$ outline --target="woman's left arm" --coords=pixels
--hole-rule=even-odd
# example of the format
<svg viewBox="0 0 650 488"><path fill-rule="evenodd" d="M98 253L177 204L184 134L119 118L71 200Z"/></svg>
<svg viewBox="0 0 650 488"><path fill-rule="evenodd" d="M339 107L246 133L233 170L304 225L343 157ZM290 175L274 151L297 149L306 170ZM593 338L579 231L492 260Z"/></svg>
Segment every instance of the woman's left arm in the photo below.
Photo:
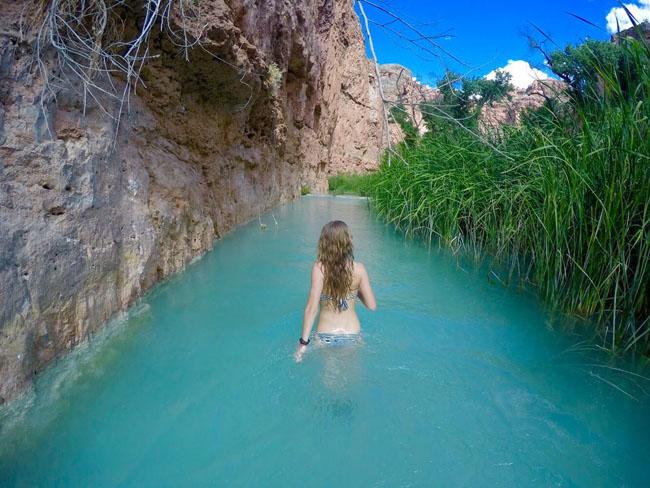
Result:
<svg viewBox="0 0 650 488"><path fill-rule="evenodd" d="M301 339L305 342L309 341L310 334L317 314L320 300L320 296L322 292L324 278L323 273L318 263L314 263L311 276L311 286L307 303L304 312ZM306 352L307 346L299 343L294 356L297 362L302 361L302 355Z"/></svg>

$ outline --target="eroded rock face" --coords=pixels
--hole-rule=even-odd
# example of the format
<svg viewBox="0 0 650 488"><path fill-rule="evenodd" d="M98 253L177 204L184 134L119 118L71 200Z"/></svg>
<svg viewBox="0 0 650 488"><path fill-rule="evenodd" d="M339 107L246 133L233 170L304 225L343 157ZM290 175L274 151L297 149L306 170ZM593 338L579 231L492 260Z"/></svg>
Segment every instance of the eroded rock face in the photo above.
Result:
<svg viewBox="0 0 650 488"><path fill-rule="evenodd" d="M421 135L427 130L420 107L423 103L439 100L441 96L438 90L422 84L415 80L410 70L398 64L385 64L380 66L380 71L383 93L389 104L406 113ZM404 136L398 124L391 121L390 126L393 143L401 142Z"/></svg>
<svg viewBox="0 0 650 488"><path fill-rule="evenodd" d="M631 27L629 28L614 34L611 37L611 41L618 44L621 42L621 39L629 38L633 38L639 40L645 41L646 43L650 42L650 20L645 20L645 21L638 23L636 27Z"/></svg>
<svg viewBox="0 0 650 488"><path fill-rule="evenodd" d="M526 110L539 108L549 99L562 99L565 95L567 87L563 81L552 79L534 81L527 89L514 89L505 97L501 100L483 105L479 117L479 127L484 131L497 130L504 125L516 125L520 123L522 115ZM426 86L413 79L411 71L398 64L386 64L380 66L380 71L384 95L390 106L401 106L421 134L425 133L427 129L422 116L421 103L441 101L442 95L438 89ZM398 124L390 122L391 142L395 144L403 140L404 135Z"/></svg>
<svg viewBox="0 0 650 488"><path fill-rule="evenodd" d="M238 224L300 194L301 185L325 191L327 175L343 171L363 171L377 166L382 136L381 113L352 0L336 0L288 2L270 0L262 4L246 0L205 0L200 3L205 23L203 49L191 49L188 62L164 36L152 36L151 51L157 56L148 62L142 73L146 86L131 97L131 105L116 136L114 123L92 105L83 115L79 96L60 89L56 102L39 105L43 82L32 61L34 38L20 29L19 18L28 0L0 4L0 366L0 403L17 394L48 362L85 339L162 278L183 268L189 261L212 247L214 240ZM275 81L268 73L275 65L282 77Z"/></svg>
<svg viewBox="0 0 650 488"><path fill-rule="evenodd" d="M505 124L510 125L518 125L521 121L521 117L526 110L533 110L542 106L547 100L552 99L562 98L567 88L565 83L559 80L550 79L534 81L529 87L523 90L519 89L512 90L509 95L496 102L485 104L481 109L479 116L479 127L484 131L498 130L498 128Z"/></svg>

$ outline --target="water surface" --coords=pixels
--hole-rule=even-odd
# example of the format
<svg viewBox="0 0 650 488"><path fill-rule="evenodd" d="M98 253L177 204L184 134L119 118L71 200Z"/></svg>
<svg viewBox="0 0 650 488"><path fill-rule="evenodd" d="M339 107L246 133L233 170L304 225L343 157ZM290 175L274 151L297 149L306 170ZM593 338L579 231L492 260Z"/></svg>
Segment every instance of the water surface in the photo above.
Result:
<svg viewBox="0 0 650 488"><path fill-rule="evenodd" d="M541 305L530 295L494 284L483 270L461 270L447 251L431 251L420 243L407 240L374 218L363 199L312 197L282 207L264 218L266 231L255 221L227 235L203 258L153 290L122 319L108 326L104 333L54 365L39 378L34 392L0 411L0 485L9 486L495 486L647 486L650 455L650 381L613 368L622 368L647 376L640 364L606 362L577 335L550 325ZM334 218L346 220L354 233L357 259L366 264L377 295L378 312L360 312L366 344L357 348L312 350L300 365L292 362L320 226Z"/></svg>

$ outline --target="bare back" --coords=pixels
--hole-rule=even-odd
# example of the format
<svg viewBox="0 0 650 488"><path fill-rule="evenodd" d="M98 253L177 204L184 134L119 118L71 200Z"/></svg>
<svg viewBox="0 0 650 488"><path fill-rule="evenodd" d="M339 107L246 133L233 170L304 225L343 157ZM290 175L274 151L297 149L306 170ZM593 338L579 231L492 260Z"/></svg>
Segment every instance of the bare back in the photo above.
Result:
<svg viewBox="0 0 650 488"><path fill-rule="evenodd" d="M319 260L312 265L310 290L303 316L302 333L294 357L297 362L301 361L309 343L312 329L320 308L320 313L317 325L317 333L322 334L346 334L353 335L360 333L360 324L356 311L357 302L361 301L368 309L374 311L376 307L376 303L367 272L362 263L353 262L351 286L344 299L329 296L323 291L325 278L323 264ZM351 239L345 223L341 221L333 221L324 226L319 242L319 256L328 255L328 247L336 252L342 250L345 255L352 257L352 246Z"/></svg>
<svg viewBox="0 0 650 488"><path fill-rule="evenodd" d="M360 323L355 308L359 298L369 309L374 310L375 306L375 301L366 270L362 263L354 262L352 285L350 290L348 290L347 307L345 310L340 310L335 300L330 299L325 295L321 295L320 306L320 311L317 328L317 332L324 333L351 334L355 334L360 332ZM322 267L319 262L314 265L316 266L322 274Z"/></svg>

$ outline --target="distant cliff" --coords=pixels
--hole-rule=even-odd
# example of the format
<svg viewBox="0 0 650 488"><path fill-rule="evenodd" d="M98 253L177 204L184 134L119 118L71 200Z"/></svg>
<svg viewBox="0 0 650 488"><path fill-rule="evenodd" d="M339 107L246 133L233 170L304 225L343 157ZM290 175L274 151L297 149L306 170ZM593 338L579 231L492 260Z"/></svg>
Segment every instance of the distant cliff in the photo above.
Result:
<svg viewBox="0 0 650 488"><path fill-rule="evenodd" d="M505 124L516 125L520 123L521 117L525 110L539 108L547 99L560 97L566 89L566 83L553 79L535 81L528 87L524 89L513 88L506 97L498 101L484 104L481 108L479 116L479 125L484 131L497 128ZM426 130L420 105L426 102L441 101L441 92L436 88L432 88L414 79L410 70L398 64L387 64L379 66L385 98L389 101L389 105L398 107L405 112L421 134ZM390 122L392 142L399 142L404 137L398 123Z"/></svg>
<svg viewBox="0 0 650 488"><path fill-rule="evenodd" d="M143 83L131 94L117 133L115 122L84 97L77 84L53 83L43 96L43 67L57 75L57 61L51 46L39 54L44 66L35 61L36 40L43 14L30 9L31 1L0 2L0 375L0 403L15 395L50 361L82 341L159 280L180 269L193 258L211 248L214 240L240 223L300 194L301 185L324 191L328 175L344 171L361 171L376 168L382 141L381 111L352 0L296 1L202 0L197 8L198 41L185 54L169 36L153 29L141 74ZM121 24L127 34L141 28L142 2L122 2ZM170 23L179 20L178 12L170 13ZM119 86L124 81L118 75L110 82Z"/></svg>
<svg viewBox="0 0 650 488"><path fill-rule="evenodd" d="M417 81L410 70L398 64L385 64L379 66L383 92L390 108L394 106L393 110L402 110L411 120L422 135L426 130L420 106L423 103L439 99L440 95L438 91ZM404 135L399 125L391 119L390 128L391 138L394 143L401 141Z"/></svg>
<svg viewBox="0 0 650 488"><path fill-rule="evenodd" d="M479 126L484 130L491 130L499 127L505 124L510 125L516 125L520 123L522 114L527 110L533 110L542 106L547 100L562 97L567 87L565 83L559 80L551 79L534 81L527 89L521 89L515 88L505 97L501 100L483 105L479 117Z"/></svg>

